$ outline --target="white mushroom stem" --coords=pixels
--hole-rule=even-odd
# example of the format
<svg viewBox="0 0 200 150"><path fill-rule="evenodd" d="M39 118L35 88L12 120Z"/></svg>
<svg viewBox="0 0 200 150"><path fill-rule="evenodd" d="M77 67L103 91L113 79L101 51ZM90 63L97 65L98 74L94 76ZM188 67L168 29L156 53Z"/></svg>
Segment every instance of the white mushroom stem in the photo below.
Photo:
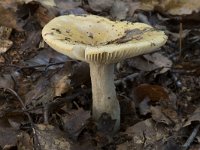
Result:
<svg viewBox="0 0 200 150"><path fill-rule="evenodd" d="M116 121L114 128L114 132L118 130L120 126L120 108L119 103L117 99L114 82L114 64L104 64L90 63L90 73L92 85L93 103L93 110L92 114L94 119L97 120L101 117L102 113L106 113L110 115L112 118L113 119L117 120Z"/></svg>

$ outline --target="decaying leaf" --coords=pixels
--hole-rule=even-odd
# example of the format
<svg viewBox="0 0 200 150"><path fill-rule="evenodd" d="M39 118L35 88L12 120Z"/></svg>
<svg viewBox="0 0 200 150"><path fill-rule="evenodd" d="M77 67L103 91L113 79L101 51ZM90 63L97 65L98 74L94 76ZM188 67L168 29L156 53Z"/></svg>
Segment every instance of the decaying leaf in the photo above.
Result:
<svg viewBox="0 0 200 150"><path fill-rule="evenodd" d="M13 43L10 39L9 41L10 34L11 36L12 28L7 27L3 26L0 26L0 54L4 53L9 49L12 47Z"/></svg>
<svg viewBox="0 0 200 150"><path fill-rule="evenodd" d="M39 51L37 55L26 61L25 62L28 66L43 65L45 66L43 67L39 67L37 68L36 66L36 69L40 70L44 70L46 66L50 64L51 63L66 62L68 59L68 57L57 52L52 50L53 49L44 49L40 51ZM59 68L63 66L63 64L59 65L53 65L47 68L50 69L54 69Z"/></svg>
<svg viewBox="0 0 200 150"><path fill-rule="evenodd" d="M89 65L86 63L84 62L80 62L78 63L74 65L73 65L72 69L72 73L70 77L71 81L71 86L75 88L76 87L78 87L82 85L90 85L91 80L90 77L90 72Z"/></svg>
<svg viewBox="0 0 200 150"><path fill-rule="evenodd" d="M148 119L140 122L139 122L133 126L129 127L125 132L126 133L133 138L132 139L129 143L133 143L131 145L138 148L142 149L146 149L144 148L147 147L151 145L153 146L154 145L156 141L163 140L163 142L168 135L168 132L161 126L155 125L154 121L152 119Z"/></svg>
<svg viewBox="0 0 200 150"><path fill-rule="evenodd" d="M55 4L54 0L34 0L35 1L36 1L44 5L45 6L51 6L52 7L57 5ZM19 0L24 2L27 3L34 1L33 0Z"/></svg>
<svg viewBox="0 0 200 150"><path fill-rule="evenodd" d="M38 48L39 42L41 41L41 37L40 36L41 32L39 31L35 31L31 32L28 32L28 36L26 41L22 44L21 48L25 51L30 51L34 49Z"/></svg>
<svg viewBox="0 0 200 150"><path fill-rule="evenodd" d="M21 150L32 150L33 148L33 138L27 133L23 131L21 132L17 135L17 148Z"/></svg>
<svg viewBox="0 0 200 150"><path fill-rule="evenodd" d="M140 115L144 115L144 116L150 113L151 112L150 110L150 106L149 102L150 104L150 99L147 97L145 97L138 105Z"/></svg>
<svg viewBox="0 0 200 150"><path fill-rule="evenodd" d="M59 0L55 0L56 5L59 9L57 10L61 13L59 14L66 14L66 12L70 11L68 12L74 11L71 13L75 14L79 14L80 13L76 13L80 11L85 11L85 10L80 8L79 6L81 6L81 0L76 1L72 0L74 1Z"/></svg>
<svg viewBox="0 0 200 150"><path fill-rule="evenodd" d="M157 53L150 54L144 55L144 58L153 63L159 68L163 68L160 72L161 74L166 72L171 69L170 68L172 65L172 61L168 58L157 52Z"/></svg>
<svg viewBox="0 0 200 150"><path fill-rule="evenodd" d="M146 0L142 0L142 9L147 10L151 10L155 9L161 11L161 12L173 15L189 15L193 13L199 13L200 9L200 5L199 0L189 0L191 1L185 0L153 0L152 1Z"/></svg>
<svg viewBox="0 0 200 150"><path fill-rule="evenodd" d="M0 63L5 63L5 59L1 54L0 57Z"/></svg>
<svg viewBox="0 0 200 150"><path fill-rule="evenodd" d="M200 107L198 107L193 113L191 116L189 116L188 120L185 122L184 127L189 126L191 124L193 123L191 122L200 122Z"/></svg>
<svg viewBox="0 0 200 150"><path fill-rule="evenodd" d="M62 120L64 124L63 127L64 125L64 130L70 135L68 136L75 140L76 139L77 139L79 135L84 128L88 119L90 118L90 112L88 111L84 111L84 110L80 108L81 109L75 110L70 111L72 112L68 112L69 114L64 117L62 117Z"/></svg>
<svg viewBox="0 0 200 150"><path fill-rule="evenodd" d="M166 101L164 100L169 100L169 96L166 90L162 86L156 85L144 84L142 84L140 85L134 89L133 93L135 97L139 101L141 101L145 99L145 97L147 97L151 100L149 101L155 102L164 101L162 100Z"/></svg>
<svg viewBox="0 0 200 150"><path fill-rule="evenodd" d="M39 142L37 146L39 146L40 149L45 150L71 150L71 144L70 140L66 138L65 133L61 131L57 128L51 125L38 124L36 128L36 133L38 140L36 139L34 140Z"/></svg>
<svg viewBox="0 0 200 150"><path fill-rule="evenodd" d="M111 8L114 2L114 0L88 0L89 5L91 8L93 10L98 12L108 10Z"/></svg>
<svg viewBox="0 0 200 150"><path fill-rule="evenodd" d="M166 72L170 69L172 65L172 61L168 58L164 56L158 52L152 54L148 54L141 56L129 59L128 62L128 64L132 67L136 68L143 71L152 71L157 69L161 69L159 73L160 74L162 74Z"/></svg>
<svg viewBox="0 0 200 150"><path fill-rule="evenodd" d="M0 54L7 52L7 50L11 48L13 44L13 42L9 40L0 40Z"/></svg>
<svg viewBox="0 0 200 150"><path fill-rule="evenodd" d="M35 12L34 16L42 27L51 20L58 15L58 9L57 11L55 7L49 7L51 6L47 7L43 6L44 5L39 5L39 6Z"/></svg>
<svg viewBox="0 0 200 150"><path fill-rule="evenodd" d="M112 17L118 20L122 20L126 18L127 16L128 10L129 12L129 8L128 4L123 1L116 0L113 5L110 11L110 13Z"/></svg>
<svg viewBox="0 0 200 150"><path fill-rule="evenodd" d="M26 99L25 103L28 107L28 105L36 106L40 104L44 104L49 102L53 100L54 96L54 90L51 86L51 85L50 81L44 78L40 78L40 80L35 84L37 85L33 85L32 91L31 89L25 96L25 100Z"/></svg>
<svg viewBox="0 0 200 150"><path fill-rule="evenodd" d="M0 26L0 39L9 39L10 36L12 31L12 28L6 27L4 26Z"/></svg>
<svg viewBox="0 0 200 150"><path fill-rule="evenodd" d="M0 1L0 25L4 25L4 26L13 28L19 31L23 31L25 26L30 26L31 24L30 20L31 20L36 23L37 21L42 25L46 24L48 21L52 19L56 16L57 12L53 6L55 6L54 0L44 0L46 1L40 0L35 0L37 1L29 0L14 0L16 1L10 0L6 0L4 1ZM28 21L28 25L27 23Z"/></svg>
<svg viewBox="0 0 200 150"><path fill-rule="evenodd" d="M69 73L68 75L65 71L64 73L59 73L54 75L52 79L52 84L53 84L55 96L60 96L64 93L65 93L70 90L71 86L70 85L71 80L69 78Z"/></svg>
<svg viewBox="0 0 200 150"><path fill-rule="evenodd" d="M9 123L5 120L6 119L0 118L0 146L3 148L7 146L15 146L17 141L17 131L11 127L10 127Z"/></svg>
<svg viewBox="0 0 200 150"><path fill-rule="evenodd" d="M157 122L159 123L163 123L168 125L172 125L173 123L169 118L164 115L166 114L163 114L161 109L163 109L159 106L151 106L150 110L151 110L152 115L152 119Z"/></svg>
<svg viewBox="0 0 200 150"><path fill-rule="evenodd" d="M2 74L4 75L0 75L0 87L3 88L7 88L14 89L14 85L15 85L13 80L10 74Z"/></svg>
<svg viewBox="0 0 200 150"><path fill-rule="evenodd" d="M142 2L136 1L131 1L131 3L128 3L129 7L128 17L129 16L133 16L136 10L140 9L141 8L140 4L141 5L140 3Z"/></svg>
<svg viewBox="0 0 200 150"><path fill-rule="evenodd" d="M129 66L137 69L143 71L152 71L156 69L157 67L154 63L150 62L149 62L142 56L137 56L139 57L135 57L127 60Z"/></svg>
<svg viewBox="0 0 200 150"><path fill-rule="evenodd" d="M24 22L20 22L16 15L17 9L18 9L18 5L22 3L18 3L15 1L7 0L5 1L0 1L0 25L2 25L8 27L14 28L18 30L22 30L22 28L24 24Z"/></svg>
<svg viewBox="0 0 200 150"><path fill-rule="evenodd" d="M45 104L50 102L57 96L62 96L60 95L69 91L71 87L70 84L71 81L68 76L69 76L70 72L67 71L70 71L64 68L57 73L55 75L54 72L49 80L48 77L46 77L40 78L33 86L32 90L29 91L25 96L26 101L26 105L31 105L36 106L40 104Z"/></svg>
<svg viewBox="0 0 200 150"><path fill-rule="evenodd" d="M164 108L161 109L163 114L168 118L174 123L177 125L179 125L180 122L178 114L176 110L174 110L172 106L168 106L170 107Z"/></svg>

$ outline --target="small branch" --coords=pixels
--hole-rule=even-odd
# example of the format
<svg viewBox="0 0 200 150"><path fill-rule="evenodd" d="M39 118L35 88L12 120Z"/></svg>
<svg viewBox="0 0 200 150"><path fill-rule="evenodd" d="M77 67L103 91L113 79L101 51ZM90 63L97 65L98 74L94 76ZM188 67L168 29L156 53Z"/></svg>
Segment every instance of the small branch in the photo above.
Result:
<svg viewBox="0 0 200 150"><path fill-rule="evenodd" d="M179 60L182 56L182 41L183 35L182 37L183 31L183 27L182 22L180 22L179 29Z"/></svg>
<svg viewBox="0 0 200 150"><path fill-rule="evenodd" d="M199 130L200 126L200 124L198 124L194 129L193 131L183 146L182 145L183 149L181 150L187 150L190 146L191 144L194 140Z"/></svg>
<svg viewBox="0 0 200 150"><path fill-rule="evenodd" d="M0 64L0 67L9 67L18 68L20 70L24 69L39 68L43 68L44 67L46 71L49 67L56 65L58 65L63 64L67 62L72 62L70 61L75 62L79 62L75 60L69 60L67 61L60 62L45 64L38 65L26 66L21 66L10 64Z"/></svg>
<svg viewBox="0 0 200 150"><path fill-rule="evenodd" d="M47 105L44 104L42 105L45 105L44 108L44 124L49 124L49 118L48 120L49 116L49 110Z"/></svg>
<svg viewBox="0 0 200 150"><path fill-rule="evenodd" d="M26 111L26 107L22 99L21 98L13 89L9 88L0 87L0 89L4 89L2 90L7 91L11 93L18 99L21 104L23 111L27 116L31 125L32 130L36 140L37 147L37 149L39 145L39 149L41 150L38 138L36 133L32 119L29 113L24 111L25 109ZM35 147L36 149L36 146L34 146Z"/></svg>
<svg viewBox="0 0 200 150"><path fill-rule="evenodd" d="M129 80L133 81L137 76L138 78L139 73L135 73L131 74L125 77L114 81L115 85L117 86L121 84L125 84L125 81Z"/></svg>
<svg viewBox="0 0 200 150"><path fill-rule="evenodd" d="M63 104L64 103L69 102L78 97L84 94L91 94L91 89L88 89L84 90L79 90L79 92L75 92L75 93L68 96L62 97L64 98L59 98L53 99L55 100L49 103L47 103L45 107L47 107L46 110L47 108L49 112L53 111L54 109L62 106Z"/></svg>

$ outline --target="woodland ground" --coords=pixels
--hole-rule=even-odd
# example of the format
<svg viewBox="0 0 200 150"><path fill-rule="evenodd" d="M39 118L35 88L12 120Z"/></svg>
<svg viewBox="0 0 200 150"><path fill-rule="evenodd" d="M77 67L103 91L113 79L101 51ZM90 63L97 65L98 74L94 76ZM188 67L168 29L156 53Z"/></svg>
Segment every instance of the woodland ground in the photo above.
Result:
<svg viewBox="0 0 200 150"><path fill-rule="evenodd" d="M9 150L17 149L28 150L34 149L62 150L66 149L79 150L95 150L93 149L118 150L175 150L183 149L195 150L200 149L200 133L199 135L200 119L200 76L200 5L198 0L183 1L171 0L154 0L150 1L144 0L139 1L135 0L103 0L99 1L91 0L54 0L35 0L37 1L28 0L20 1L5 0L0 2L0 123L0 149ZM41 36L41 31L44 25L55 16L67 14L93 14L107 17L113 20L125 20L133 22L141 22L149 24L156 28L165 32L168 37L167 43L158 51L154 53L128 59L116 64L115 71L115 81L117 93L121 108L121 130L113 137L109 134L113 121L106 117L96 123L90 117L92 99L90 77L88 64L79 61L73 60L63 55L58 53L45 44ZM97 131L97 126L103 130Z"/></svg>

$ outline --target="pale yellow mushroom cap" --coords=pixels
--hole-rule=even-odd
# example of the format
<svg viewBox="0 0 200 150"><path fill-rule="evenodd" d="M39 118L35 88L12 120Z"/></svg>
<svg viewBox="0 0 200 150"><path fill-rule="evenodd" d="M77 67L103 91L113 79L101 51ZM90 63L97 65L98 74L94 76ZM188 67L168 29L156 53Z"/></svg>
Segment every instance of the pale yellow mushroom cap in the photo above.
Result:
<svg viewBox="0 0 200 150"><path fill-rule="evenodd" d="M84 61L89 63L92 62L100 63L104 64L115 63L126 58L128 58L148 53L153 51L160 47L166 43L167 37L163 31L159 31L146 24L140 23L136 23L113 21L103 17L92 15L77 16L73 15L66 15L57 17L52 20L43 28L42 33L45 42L57 51L70 57L76 59Z"/></svg>

